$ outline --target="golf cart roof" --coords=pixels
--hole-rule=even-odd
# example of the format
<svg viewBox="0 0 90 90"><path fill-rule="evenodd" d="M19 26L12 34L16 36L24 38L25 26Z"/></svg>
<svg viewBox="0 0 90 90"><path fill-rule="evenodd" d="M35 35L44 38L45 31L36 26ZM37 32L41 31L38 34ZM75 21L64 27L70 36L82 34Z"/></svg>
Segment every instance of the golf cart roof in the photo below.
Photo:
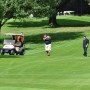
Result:
<svg viewBox="0 0 90 90"><path fill-rule="evenodd" d="M11 33L5 33L5 35L16 36L20 36L18 35L23 36L23 34L19 34Z"/></svg>

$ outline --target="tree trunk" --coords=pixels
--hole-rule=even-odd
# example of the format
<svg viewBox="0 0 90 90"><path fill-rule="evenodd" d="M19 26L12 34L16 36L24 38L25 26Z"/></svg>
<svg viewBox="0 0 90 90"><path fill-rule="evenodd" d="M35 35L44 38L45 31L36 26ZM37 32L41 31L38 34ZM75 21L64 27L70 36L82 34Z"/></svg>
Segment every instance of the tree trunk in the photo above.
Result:
<svg viewBox="0 0 90 90"><path fill-rule="evenodd" d="M1 24L0 26L0 43L1 41Z"/></svg>
<svg viewBox="0 0 90 90"><path fill-rule="evenodd" d="M53 26L57 26L57 23L56 16L52 16L50 17L49 18L49 25Z"/></svg>
<svg viewBox="0 0 90 90"><path fill-rule="evenodd" d="M3 25L7 22L8 19L9 21L8 17L7 19L0 21L0 35L1 33L1 29Z"/></svg>
<svg viewBox="0 0 90 90"><path fill-rule="evenodd" d="M1 28L2 26L0 22L0 24L0 37L1 35Z"/></svg>
<svg viewBox="0 0 90 90"><path fill-rule="evenodd" d="M1 35L1 31L2 25L0 20L0 22L0 37Z"/></svg>

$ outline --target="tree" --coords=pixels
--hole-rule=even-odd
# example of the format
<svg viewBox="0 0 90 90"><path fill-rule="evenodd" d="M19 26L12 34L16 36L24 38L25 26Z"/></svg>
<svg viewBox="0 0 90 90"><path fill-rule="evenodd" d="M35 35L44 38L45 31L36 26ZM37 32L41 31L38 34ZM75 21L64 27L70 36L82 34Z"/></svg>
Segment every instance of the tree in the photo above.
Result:
<svg viewBox="0 0 90 90"><path fill-rule="evenodd" d="M0 30L1 32L1 28L9 19L14 18L20 18L27 17L29 15L31 8L31 4L30 0L0 0Z"/></svg>
<svg viewBox="0 0 90 90"><path fill-rule="evenodd" d="M1 25L2 27L2 22L4 11L4 6L3 8L1 1L0 4L0 27ZM0 28L1 30L1 27Z"/></svg>
<svg viewBox="0 0 90 90"><path fill-rule="evenodd" d="M57 24L56 17L58 10L58 9L61 10L58 8L61 8L65 6L70 0L32 0L34 1L33 4L33 10L34 16L39 17L44 16L42 17L47 16L49 19L49 24L52 25L56 26Z"/></svg>

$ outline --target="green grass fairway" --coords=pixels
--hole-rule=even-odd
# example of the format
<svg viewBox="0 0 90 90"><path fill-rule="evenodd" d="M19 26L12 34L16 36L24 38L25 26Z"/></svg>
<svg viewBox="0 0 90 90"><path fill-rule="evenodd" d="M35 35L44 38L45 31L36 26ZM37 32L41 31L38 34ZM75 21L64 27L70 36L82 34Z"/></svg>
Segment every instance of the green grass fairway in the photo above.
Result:
<svg viewBox="0 0 90 90"><path fill-rule="evenodd" d="M81 16L83 17L75 16L60 16L62 17L58 17L58 22L60 23L60 27L56 28L51 28L47 27L47 19L32 20L31 21L31 22L28 21L26 24L28 26L24 27L23 28L23 24L20 26L17 25L17 23L10 21L2 28L2 34L6 33L7 32L13 32L18 33L22 31L24 31L26 44L25 43L26 52L24 56L8 55L0 55L0 90L90 90L90 46L89 44L88 52L88 56L86 57L83 56L83 51L82 44L83 36L86 34L90 41L90 17L88 16ZM51 56L47 56L44 50L44 44L42 40L42 39L44 33L48 33L51 35L52 39L52 51ZM31 23L32 23L32 26L30 25L29 27L30 22ZM36 23L35 25L33 23L35 22ZM34 25L34 27L32 27L33 25ZM1 43L0 46L2 46ZM61 23L60 21L61 18ZM41 25L42 23L42 27Z"/></svg>

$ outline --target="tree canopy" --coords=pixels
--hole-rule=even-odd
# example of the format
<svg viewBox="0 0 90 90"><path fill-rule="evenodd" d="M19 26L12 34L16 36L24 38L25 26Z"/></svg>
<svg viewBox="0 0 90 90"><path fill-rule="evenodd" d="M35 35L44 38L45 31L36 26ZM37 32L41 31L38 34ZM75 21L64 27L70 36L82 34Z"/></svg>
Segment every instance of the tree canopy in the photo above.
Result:
<svg viewBox="0 0 90 90"><path fill-rule="evenodd" d="M31 0L0 0L0 30L1 28L7 21L8 20L12 18L22 18L28 16L30 12L32 7L31 6L31 2L28 2Z"/></svg>
<svg viewBox="0 0 90 90"><path fill-rule="evenodd" d="M57 10L56 9L58 5L59 5L61 1L67 1L65 0L0 0L0 30L1 28L7 21L8 20L12 18L20 18L27 17L30 13L34 14L35 17L46 17L44 16L50 17L54 16L55 18Z"/></svg>
<svg viewBox="0 0 90 90"><path fill-rule="evenodd" d="M34 1L33 6L33 12L34 16L38 17L42 17L47 16L49 19L49 24L57 25L56 18L57 12L60 10L57 10L65 6L70 0L32 0Z"/></svg>

